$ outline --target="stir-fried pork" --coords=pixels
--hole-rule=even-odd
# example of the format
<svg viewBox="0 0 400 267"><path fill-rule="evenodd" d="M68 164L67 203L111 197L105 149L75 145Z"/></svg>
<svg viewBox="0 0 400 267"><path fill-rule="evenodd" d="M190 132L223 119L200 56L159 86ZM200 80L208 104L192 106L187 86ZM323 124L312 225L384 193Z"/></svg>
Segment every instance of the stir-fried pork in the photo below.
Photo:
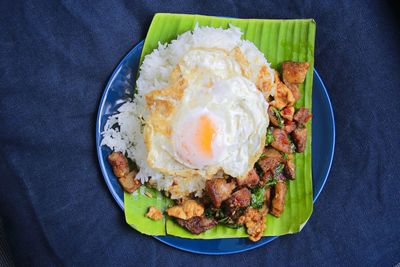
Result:
<svg viewBox="0 0 400 267"><path fill-rule="evenodd" d="M195 234L199 234L207 230L212 228L218 224L216 220L202 216L196 216L186 220L180 219L176 219L177 223L182 226L184 227L192 233Z"/></svg>
<svg viewBox="0 0 400 267"><path fill-rule="evenodd" d="M215 178L211 180L207 180L205 190L206 193L210 198L215 207L219 208L220 207L222 202L230 197L231 194L235 187L235 183L233 181L229 183L228 183L226 179L222 178Z"/></svg>

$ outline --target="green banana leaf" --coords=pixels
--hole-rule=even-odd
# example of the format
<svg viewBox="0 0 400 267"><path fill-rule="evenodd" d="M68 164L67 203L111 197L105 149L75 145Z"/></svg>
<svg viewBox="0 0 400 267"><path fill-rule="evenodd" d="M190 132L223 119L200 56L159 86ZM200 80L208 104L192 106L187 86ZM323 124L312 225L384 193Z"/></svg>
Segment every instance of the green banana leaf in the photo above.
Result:
<svg viewBox="0 0 400 267"><path fill-rule="evenodd" d="M288 60L295 61L306 61L311 64L304 83L300 87L302 98L297 102L297 106L304 106L311 109L312 101L312 90L314 55L314 46L316 26L315 21L311 19L295 20L270 20L225 18L197 15L175 14L167 14L161 13L155 15L148 32L141 57L141 63L144 57L158 47L159 42L164 43L169 42L186 31L194 29L195 25L227 28L231 24L240 28L244 34L243 38L252 41L264 54L274 69L280 70L280 63ZM239 237L247 237L244 227L234 229L220 225L199 235L193 235L178 225L170 218L159 221L153 221L144 216L150 206L155 206L163 210L172 202L159 193L143 186L140 190L132 194L124 193L125 215L127 223L142 233L150 235L172 235L187 238L207 239ZM295 155L296 173L296 180L288 182L285 210L280 219L267 214L266 227L264 236L273 236L299 232L310 217L313 209L311 161L311 122L307 126L308 136L306 149L304 153ZM153 198L144 195L144 190L151 191Z"/></svg>

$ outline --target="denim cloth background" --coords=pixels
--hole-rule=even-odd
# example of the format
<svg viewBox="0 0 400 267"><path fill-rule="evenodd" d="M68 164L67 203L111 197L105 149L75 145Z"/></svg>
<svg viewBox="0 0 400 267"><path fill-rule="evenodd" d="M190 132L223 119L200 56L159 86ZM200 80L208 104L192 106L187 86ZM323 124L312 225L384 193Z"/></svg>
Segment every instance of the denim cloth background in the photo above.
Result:
<svg viewBox="0 0 400 267"><path fill-rule="evenodd" d="M308 266L315 265L336 266L392 266L400 262L400 173L399 169L400 129L400 45L399 26L393 4L383 1L240 1L138 1L58 1L14 1L0 2L0 211L15 261L18 265L153 266L217 266ZM317 25L315 64L329 91L335 111L337 135L334 163L326 186L316 204L311 219L301 233L282 237L263 247L244 253L226 256L207 256L188 253L172 248L133 230L124 221L124 216L109 192L101 174L95 151L95 121L98 105L107 80L120 60L136 43L144 38L153 15L157 12L194 13L245 18L315 18Z"/></svg>

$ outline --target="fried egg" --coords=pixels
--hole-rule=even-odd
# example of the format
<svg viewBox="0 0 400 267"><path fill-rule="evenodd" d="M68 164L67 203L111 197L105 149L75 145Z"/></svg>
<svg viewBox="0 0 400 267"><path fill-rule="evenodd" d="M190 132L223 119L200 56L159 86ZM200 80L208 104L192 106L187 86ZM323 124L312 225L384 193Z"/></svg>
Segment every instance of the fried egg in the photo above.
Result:
<svg viewBox="0 0 400 267"><path fill-rule="evenodd" d="M218 81L210 88L199 88L194 94L183 97L181 105L173 117L173 127L171 139L172 143L172 156L181 164L191 169L205 170L208 174L214 174L220 169L234 177L245 176L255 163L252 159L260 155L265 142L265 133L268 120L266 115L267 103L258 89L248 80L238 75L230 79Z"/></svg>
<svg viewBox="0 0 400 267"><path fill-rule="evenodd" d="M171 85L160 90L156 90L146 95L146 102L151 114L146 120L146 125L144 131L145 141L149 152L148 157L149 166L166 175L185 177L200 176L208 179L220 170L234 177L245 177L260 155L265 144L265 134L268 123L267 109L268 105L263 94L250 79L248 63L238 47L230 51L222 49L200 49L196 48L187 52L182 58L171 75Z"/></svg>

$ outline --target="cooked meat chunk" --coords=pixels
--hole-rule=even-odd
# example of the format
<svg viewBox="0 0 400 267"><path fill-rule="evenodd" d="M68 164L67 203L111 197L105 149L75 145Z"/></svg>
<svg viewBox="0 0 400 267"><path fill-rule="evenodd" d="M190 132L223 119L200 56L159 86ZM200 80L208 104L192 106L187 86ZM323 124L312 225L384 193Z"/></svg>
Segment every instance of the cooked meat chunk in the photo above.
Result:
<svg viewBox="0 0 400 267"><path fill-rule="evenodd" d="M295 98L295 101L298 101L301 97L301 93L298 85L296 84L285 83L286 85L292 93L294 98Z"/></svg>
<svg viewBox="0 0 400 267"><path fill-rule="evenodd" d="M295 178L295 165L293 161L293 160L288 159L290 160L287 160L286 165L285 163L284 173L286 177L292 180L296 179Z"/></svg>
<svg viewBox="0 0 400 267"><path fill-rule="evenodd" d="M282 73L283 79L285 83L296 84L300 84L304 82L307 71L309 67L310 66L308 62L293 62L290 61L282 63Z"/></svg>
<svg viewBox="0 0 400 267"><path fill-rule="evenodd" d="M287 153L292 153L290 141L289 140L286 131L285 131L281 129L274 129L272 133L273 137L274 135L274 140L271 144L272 147L282 152Z"/></svg>
<svg viewBox="0 0 400 267"><path fill-rule="evenodd" d="M257 209L251 207L247 208L245 214L240 217L238 221L238 224L243 224L246 226L246 230L249 235L249 239L255 242L259 240L262 236L265 228L266 212L265 208L259 209L261 210Z"/></svg>
<svg viewBox="0 0 400 267"><path fill-rule="evenodd" d="M156 220L161 220L163 217L163 215L161 211L155 207L151 206L148 211L146 215L146 217L147 217L153 220L158 221Z"/></svg>
<svg viewBox="0 0 400 267"><path fill-rule="evenodd" d="M309 121L309 119L313 116L310 114L309 116L309 109L302 107L298 110L297 110L293 118L299 125L303 125Z"/></svg>
<svg viewBox="0 0 400 267"><path fill-rule="evenodd" d="M204 214L204 207L196 201L194 200L189 199L184 201L179 205L174 206L166 210L168 215L174 217L186 220L196 216L200 216Z"/></svg>
<svg viewBox="0 0 400 267"><path fill-rule="evenodd" d="M258 162L259 167L261 168L264 174L261 178L261 182L264 183L267 181L269 176L271 176L271 172L277 167L279 163L284 161L284 158L280 152L275 149L271 147L268 147L264 149L262 156Z"/></svg>
<svg viewBox="0 0 400 267"><path fill-rule="evenodd" d="M269 106L268 111L269 119L272 125L278 127L282 127L284 122L283 119L277 116L276 111L279 112L277 109L272 106Z"/></svg>
<svg viewBox="0 0 400 267"><path fill-rule="evenodd" d="M248 188L243 188L233 193L224 203L224 207L225 211L228 216L234 215L237 210L241 208L244 208L250 205L251 199L251 193Z"/></svg>
<svg viewBox="0 0 400 267"><path fill-rule="evenodd" d="M271 170L272 170L278 165L281 160L278 158L265 157L265 158L260 159L258 162L258 164L262 170L263 170L264 174Z"/></svg>
<svg viewBox="0 0 400 267"><path fill-rule="evenodd" d="M181 206L177 205L167 209L166 211L168 215L174 217L184 219L188 219L186 214Z"/></svg>
<svg viewBox="0 0 400 267"><path fill-rule="evenodd" d="M306 145L307 133L307 129L305 128L298 128L291 133L294 143L296 147L297 152L302 153L300 152L304 152Z"/></svg>
<svg viewBox="0 0 400 267"><path fill-rule="evenodd" d="M264 157L262 158L275 158L281 161L282 160L283 160L282 154L280 152L273 148L269 147L265 148L264 148L262 156Z"/></svg>
<svg viewBox="0 0 400 267"><path fill-rule="evenodd" d="M295 122L291 121L286 121L284 126L283 129L288 133L289 133L293 132L296 128L297 126Z"/></svg>
<svg viewBox="0 0 400 267"><path fill-rule="evenodd" d="M274 196L272 200L272 203L270 213L276 217L280 217L284 210L285 200L285 198L287 190L287 186L285 182L283 181L278 181L278 182L275 186L275 191Z"/></svg>
<svg viewBox="0 0 400 267"><path fill-rule="evenodd" d="M295 102L295 99L292 92L284 83L280 82L278 82L276 88L276 92L274 98L274 99L271 103L273 106L280 110L285 107L288 106L293 106Z"/></svg>
<svg viewBox="0 0 400 267"><path fill-rule="evenodd" d="M293 120L293 117L295 109L292 105L291 107L287 107L282 110L281 112L281 116L285 119L290 121Z"/></svg>
<svg viewBox="0 0 400 267"><path fill-rule="evenodd" d="M255 169L251 169L253 170L250 170L246 177L247 178L241 179L237 179L238 186L247 186L251 188L255 186L259 183L260 179L260 178Z"/></svg>
<svg viewBox="0 0 400 267"><path fill-rule="evenodd" d="M176 219L177 223L182 226L186 228L189 231L194 234L199 234L216 226L218 223L216 220L208 218L204 216L195 216L191 218L186 220L180 219Z"/></svg>
<svg viewBox="0 0 400 267"><path fill-rule="evenodd" d="M118 180L120 184L124 190L125 191L129 193L132 193L138 189L141 185L140 181L136 179L135 180L136 172L132 171L127 175L118 179Z"/></svg>
<svg viewBox="0 0 400 267"><path fill-rule="evenodd" d="M127 158L120 152L113 152L108 156L108 160L109 162L112 167L114 174L119 178L126 176L129 172L129 167Z"/></svg>
<svg viewBox="0 0 400 267"><path fill-rule="evenodd" d="M214 179L206 181L205 191L206 193L210 198L214 206L218 208L220 207L222 202L230 197L231 194L235 187L235 183L233 181L229 183L228 183L226 179L222 178L214 178Z"/></svg>

